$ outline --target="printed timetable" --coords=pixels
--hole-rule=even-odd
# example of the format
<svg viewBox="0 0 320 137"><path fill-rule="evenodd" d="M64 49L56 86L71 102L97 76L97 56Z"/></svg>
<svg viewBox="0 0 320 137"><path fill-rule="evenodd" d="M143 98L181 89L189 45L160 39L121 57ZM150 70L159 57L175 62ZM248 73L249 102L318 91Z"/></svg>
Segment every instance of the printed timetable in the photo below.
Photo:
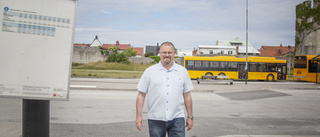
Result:
<svg viewBox="0 0 320 137"><path fill-rule="evenodd" d="M14 98L48 100L69 100L71 63L72 63L73 45L75 26L75 22L78 0L0 0L0 65L6 67L0 67L0 98Z"/></svg>
<svg viewBox="0 0 320 137"><path fill-rule="evenodd" d="M71 19L55 17L35 14L37 12L12 9L5 7L4 10L3 14L2 31L26 34L34 35L49 36L54 37L56 33L57 28L64 28L68 29L71 27L70 20Z"/></svg>

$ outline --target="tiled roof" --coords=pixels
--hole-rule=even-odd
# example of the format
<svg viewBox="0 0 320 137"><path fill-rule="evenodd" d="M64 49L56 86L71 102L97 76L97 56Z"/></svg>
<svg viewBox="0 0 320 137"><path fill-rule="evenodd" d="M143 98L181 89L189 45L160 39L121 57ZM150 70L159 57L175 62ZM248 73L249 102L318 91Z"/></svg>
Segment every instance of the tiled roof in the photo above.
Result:
<svg viewBox="0 0 320 137"><path fill-rule="evenodd" d="M137 53L135 54L139 55L143 55L143 48L141 47L133 47L132 49L133 51L137 51Z"/></svg>
<svg viewBox="0 0 320 137"><path fill-rule="evenodd" d="M121 49L119 50L124 50L131 47L131 45L129 44L119 44L119 41L117 41L116 44L104 44L101 46L105 49L109 49L112 45L116 47L119 47Z"/></svg>
<svg viewBox="0 0 320 137"><path fill-rule="evenodd" d="M74 46L81 46L90 47L90 44L88 44L80 43L82 44L78 43L74 43Z"/></svg>
<svg viewBox="0 0 320 137"><path fill-rule="evenodd" d="M282 56L290 52L294 52L295 51L295 47L293 46L289 46L291 47L291 51L288 46L284 46L280 45L281 46L262 46L259 51L260 52L260 56Z"/></svg>

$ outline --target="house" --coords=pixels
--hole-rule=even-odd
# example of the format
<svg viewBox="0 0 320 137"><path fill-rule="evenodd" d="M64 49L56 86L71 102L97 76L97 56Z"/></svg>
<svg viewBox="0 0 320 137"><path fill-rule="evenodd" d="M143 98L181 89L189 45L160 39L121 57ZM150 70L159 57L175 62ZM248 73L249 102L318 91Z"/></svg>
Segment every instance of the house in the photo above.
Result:
<svg viewBox="0 0 320 137"><path fill-rule="evenodd" d="M153 53L155 56L158 55L160 47L158 43L157 42L157 46L153 46L149 45L146 46L145 53L149 52L153 52Z"/></svg>
<svg viewBox="0 0 320 137"><path fill-rule="evenodd" d="M240 41L238 37L234 40L217 40L216 45L221 46L231 46L236 47L236 53L237 51L236 55L246 55L246 48L247 50L246 46L248 45L248 55L253 55L255 56L260 54L260 52L256 49L254 48L250 42L249 40L247 45L246 41Z"/></svg>
<svg viewBox="0 0 320 137"><path fill-rule="evenodd" d="M198 45L198 50L197 54L202 55L236 55L236 47L234 46L227 46L211 45Z"/></svg>
<svg viewBox="0 0 320 137"><path fill-rule="evenodd" d="M238 55L246 55L246 41L240 41L239 38L234 39L236 40L217 40L216 45L198 45L198 49L197 54L200 55L229 55L233 56ZM259 51L252 46L250 42L248 42L248 55L259 55L260 53Z"/></svg>
<svg viewBox="0 0 320 137"><path fill-rule="evenodd" d="M116 44L104 44L102 45L103 49L107 50L112 46L119 47L119 51L120 53L127 49L128 48L132 47L131 46L130 44L120 44L119 41L116 41Z"/></svg>
<svg viewBox="0 0 320 137"><path fill-rule="evenodd" d="M261 56L270 57L283 56L288 55L292 53L294 53L295 49L295 46L289 46L291 45L285 46L284 47L281 43L280 46L261 46L260 51L259 49L260 55Z"/></svg>
<svg viewBox="0 0 320 137"><path fill-rule="evenodd" d="M97 35L96 34L95 38L91 44L90 47L95 47L102 46L101 42L99 40Z"/></svg>
<svg viewBox="0 0 320 137"><path fill-rule="evenodd" d="M259 49L260 55L260 56L271 57L285 57L287 61L287 66L290 70L294 64L293 59L294 61L294 56L295 46L289 46L291 45L286 46L282 46L282 44L279 45L281 46L261 46L260 51Z"/></svg>
<svg viewBox="0 0 320 137"><path fill-rule="evenodd" d="M143 55L143 50L145 50L141 47L132 47L132 51L137 51L136 56L137 57L143 57L144 53Z"/></svg>
<svg viewBox="0 0 320 137"><path fill-rule="evenodd" d="M193 56L192 52L193 54L193 51L184 51L180 49L181 50L178 50L176 54L177 54L178 57L189 56Z"/></svg>
<svg viewBox="0 0 320 137"><path fill-rule="evenodd" d="M74 46L79 46L86 47L90 47L90 44L81 43L83 44L78 43L74 43Z"/></svg>

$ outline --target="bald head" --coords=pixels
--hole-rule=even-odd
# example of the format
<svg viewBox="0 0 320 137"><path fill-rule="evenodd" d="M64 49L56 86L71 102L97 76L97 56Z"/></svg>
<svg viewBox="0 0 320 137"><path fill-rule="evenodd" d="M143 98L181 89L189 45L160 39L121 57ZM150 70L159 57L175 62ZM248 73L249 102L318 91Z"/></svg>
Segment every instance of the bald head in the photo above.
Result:
<svg viewBox="0 0 320 137"><path fill-rule="evenodd" d="M161 48L161 47L166 46L172 46L174 50L175 48L175 47L171 42L167 41L165 42L163 42L160 46L160 50Z"/></svg>

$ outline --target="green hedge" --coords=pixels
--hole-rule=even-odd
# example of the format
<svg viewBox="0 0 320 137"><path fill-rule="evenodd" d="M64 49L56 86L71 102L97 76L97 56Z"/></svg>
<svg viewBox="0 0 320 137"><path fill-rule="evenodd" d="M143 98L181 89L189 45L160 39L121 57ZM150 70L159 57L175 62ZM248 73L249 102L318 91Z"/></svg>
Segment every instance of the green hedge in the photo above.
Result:
<svg viewBox="0 0 320 137"><path fill-rule="evenodd" d="M148 58L150 58L154 59L153 63L158 63L160 60L160 56L151 56Z"/></svg>

